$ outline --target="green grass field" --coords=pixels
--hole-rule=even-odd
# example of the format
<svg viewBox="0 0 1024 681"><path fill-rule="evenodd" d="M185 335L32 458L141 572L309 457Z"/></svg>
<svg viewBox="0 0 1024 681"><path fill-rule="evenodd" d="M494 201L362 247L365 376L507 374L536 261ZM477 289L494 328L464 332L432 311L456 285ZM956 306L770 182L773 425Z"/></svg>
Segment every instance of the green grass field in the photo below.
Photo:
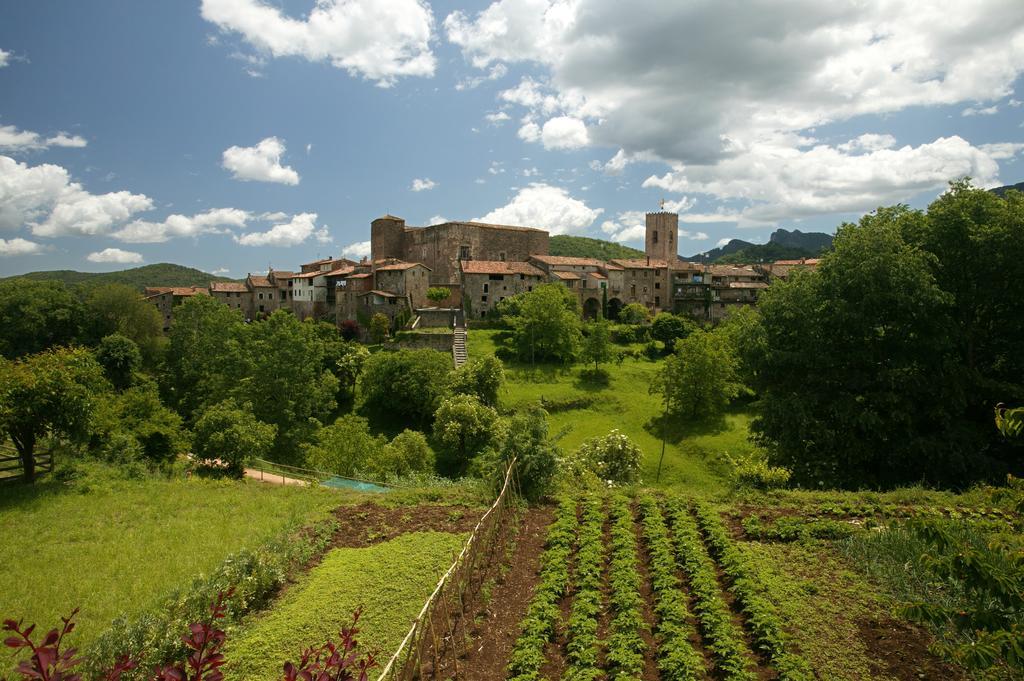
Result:
<svg viewBox="0 0 1024 681"><path fill-rule="evenodd" d="M69 485L50 480L28 488L5 489L0 494L0 617L35 622L42 631L60 624L59 617L81 607L72 644L82 649L121 614L133 615L157 602L164 594L219 565L229 553L260 544L291 525L318 519L348 498L342 493L321 489L309 489L232 481L188 480L114 480L97 469ZM9 658L0 661L0 670L7 669Z"/></svg>
<svg viewBox="0 0 1024 681"><path fill-rule="evenodd" d="M340 628L350 624L352 611L361 606L365 609L359 623L361 649L377 653L382 667L400 643L414 619L465 540L465 535L432 532L406 534L387 542L360 549L348 548L336 549L325 556L324 560L284 594L271 609L244 622L236 631L230 632L224 651L228 664L223 668L228 681L279 679L284 661L297 661L304 648L337 639Z"/></svg>
<svg viewBox="0 0 1024 681"><path fill-rule="evenodd" d="M578 365L565 368L551 365L506 365L506 381L501 398L503 406L513 408L543 399L549 405L551 433L566 432L559 444L567 451L575 450L586 438L603 435L616 428L632 439L644 452L643 484L654 485L661 451L660 431L657 419L662 413L661 397L648 393L648 387L661 363L627 358L620 366L613 363L602 366L608 374L608 381L594 381L585 372L586 368ZM750 452L752 447L747 438L751 413L737 409L716 423L695 425L673 424L667 428L665 455L658 486L698 493L716 494L725 490L723 454L735 455ZM493 354L500 345L494 340L499 331L473 329L468 333L469 357Z"/></svg>

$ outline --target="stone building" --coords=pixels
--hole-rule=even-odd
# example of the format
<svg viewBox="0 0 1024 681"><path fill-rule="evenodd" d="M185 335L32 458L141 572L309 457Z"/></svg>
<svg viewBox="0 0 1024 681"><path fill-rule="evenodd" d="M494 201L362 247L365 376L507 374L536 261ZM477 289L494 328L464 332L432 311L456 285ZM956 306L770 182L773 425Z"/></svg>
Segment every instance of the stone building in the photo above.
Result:
<svg viewBox="0 0 1024 681"><path fill-rule="evenodd" d="M469 318L484 318L501 301L510 296L529 291L547 279L545 272L526 262L506 261L469 260L460 262L463 297L463 308Z"/></svg>
<svg viewBox="0 0 1024 681"><path fill-rule="evenodd" d="M212 282L209 287L209 293L216 300L223 303L232 309L240 311L243 315L247 315L251 309L252 305L252 296L250 291L244 283L236 282Z"/></svg>
<svg viewBox="0 0 1024 681"><path fill-rule="evenodd" d="M375 261L392 258L404 261L421 263L431 270L430 284L448 287L456 291L461 287L459 262L464 260L513 261L525 262L532 254L548 254L549 236L547 231L526 227L496 225L472 222L449 222L423 227L408 227L402 218L386 215L371 222L371 258Z"/></svg>
<svg viewBox="0 0 1024 681"><path fill-rule="evenodd" d="M208 295L209 291L205 288L192 286L194 287L146 287L143 294L144 300L155 305L161 316L164 331L169 330L173 319L173 309L186 299L196 295Z"/></svg>

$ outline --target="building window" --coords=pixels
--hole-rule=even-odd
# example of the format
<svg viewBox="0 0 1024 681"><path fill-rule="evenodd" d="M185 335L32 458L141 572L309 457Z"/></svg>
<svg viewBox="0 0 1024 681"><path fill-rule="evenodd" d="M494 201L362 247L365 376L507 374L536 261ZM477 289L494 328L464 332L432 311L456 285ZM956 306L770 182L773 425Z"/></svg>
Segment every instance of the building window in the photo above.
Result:
<svg viewBox="0 0 1024 681"><path fill-rule="evenodd" d="M482 295L481 298L481 302L482 302L486 303L488 300L488 296L486 295Z"/></svg>
<svg viewBox="0 0 1024 681"><path fill-rule="evenodd" d="M485 294L489 292L489 285L488 283L484 283L483 286L483 293L485 293Z"/></svg>
<svg viewBox="0 0 1024 681"><path fill-rule="evenodd" d="M656 290L660 289L660 282L655 282L654 287Z"/></svg>
<svg viewBox="0 0 1024 681"><path fill-rule="evenodd" d="M459 256L460 260L470 260L470 247L466 245L462 245L464 246L460 246Z"/></svg>
<svg viewBox="0 0 1024 681"><path fill-rule="evenodd" d="M258 296L261 301L263 298L263 293L259 293ZM261 305L261 309L262 311L262 307Z"/></svg>
<svg viewBox="0 0 1024 681"><path fill-rule="evenodd" d="M488 278L492 281L502 281L504 280L504 276L500 274L491 274Z"/></svg>
<svg viewBox="0 0 1024 681"><path fill-rule="evenodd" d="M260 312L264 312L264 307L263 305L259 305L259 310Z"/></svg>
<svg viewBox="0 0 1024 681"><path fill-rule="evenodd" d="M499 260L503 262L506 260L506 253L504 252L500 252L499 255Z"/></svg>
<svg viewBox="0 0 1024 681"><path fill-rule="evenodd" d="M670 230L668 233L668 239L670 244L672 243L673 239L673 234Z"/></svg>
<svg viewBox="0 0 1024 681"><path fill-rule="evenodd" d="M658 233L656 230L652 232L652 243L657 245L658 241Z"/></svg>
<svg viewBox="0 0 1024 681"><path fill-rule="evenodd" d="M655 296L655 306L660 307L660 296Z"/></svg>

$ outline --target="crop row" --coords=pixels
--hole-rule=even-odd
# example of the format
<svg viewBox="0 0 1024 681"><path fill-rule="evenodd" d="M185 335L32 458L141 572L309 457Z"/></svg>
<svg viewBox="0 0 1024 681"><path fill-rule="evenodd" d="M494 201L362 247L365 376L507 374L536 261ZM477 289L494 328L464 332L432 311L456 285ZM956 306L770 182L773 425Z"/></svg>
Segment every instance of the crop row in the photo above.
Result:
<svg viewBox="0 0 1024 681"><path fill-rule="evenodd" d="M733 621L730 609L722 598L713 563L705 548L695 521L681 501L675 498L666 500L666 511L674 534L677 557L689 579L690 588L694 595L694 605L704 636L719 668L726 679L735 680L751 680L757 677L749 668L750 656L741 631Z"/></svg>
<svg viewBox="0 0 1024 681"><path fill-rule="evenodd" d="M649 553L649 565L657 624L655 634L658 645L657 660L660 677L666 681L695 681L704 677L704 658L694 648L691 642L695 637L695 632L689 622L690 615L680 581L676 574L676 562L661 512L654 497L644 495L639 500L644 538Z"/></svg>
<svg viewBox="0 0 1024 681"><path fill-rule="evenodd" d="M575 591L567 627L567 657L568 663L565 678L569 681L595 681L603 676L599 666L600 644L598 636L599 619L603 609L602 596L602 576L605 560L605 548L603 540L604 513L602 509L603 498L591 495L583 501L577 540L578 544L574 580Z"/></svg>
<svg viewBox="0 0 1024 681"><path fill-rule="evenodd" d="M780 517L773 522L766 522L756 515L751 515L743 519L742 524L746 536L751 539L758 540L787 542L812 538L830 540L846 538L859 530L857 526L847 522L843 522L831 519L810 519L799 517Z"/></svg>
<svg viewBox="0 0 1024 681"><path fill-rule="evenodd" d="M548 642L552 640L560 614L558 601L567 591L569 580L569 564L576 537L577 522L575 501L567 497L562 500L557 511L556 518L549 529L544 552L541 557L539 580L521 627L522 631L514 647L508 667L508 679L515 681L539 681L540 670L545 660L544 651Z"/></svg>
<svg viewBox="0 0 1024 681"><path fill-rule="evenodd" d="M806 681L814 678L813 671L805 658L791 651L792 644L785 632L777 609L768 596L768 590L761 566L734 543L716 511L712 508L698 502L695 506L697 520L710 548L731 583L731 590L740 604L758 647L766 653L782 681Z"/></svg>
<svg viewBox="0 0 1024 681"><path fill-rule="evenodd" d="M642 579L638 570L637 545L633 518L628 498L621 495L614 495L610 502L611 528L611 553L609 565L610 603L614 616L612 620L606 655L609 681L640 681L643 671L646 646L641 634L648 626L643 615Z"/></svg>

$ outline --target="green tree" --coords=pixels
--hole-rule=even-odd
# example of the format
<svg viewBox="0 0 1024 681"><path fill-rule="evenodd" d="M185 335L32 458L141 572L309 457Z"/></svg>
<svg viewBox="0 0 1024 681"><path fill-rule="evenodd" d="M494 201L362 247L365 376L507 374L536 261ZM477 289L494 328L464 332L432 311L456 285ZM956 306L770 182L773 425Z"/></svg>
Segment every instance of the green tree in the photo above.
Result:
<svg viewBox="0 0 1024 681"><path fill-rule="evenodd" d="M352 476L358 472L369 471L379 472L380 462L387 439L381 436L375 436L370 433L367 419L350 413L339 418L332 424L317 431L313 443L306 446L306 464L312 468L344 476Z"/></svg>
<svg viewBox="0 0 1024 681"><path fill-rule="evenodd" d="M374 353L367 359L359 379L359 390L363 404L382 413L390 413L407 418L420 425L428 423L447 390L447 377L452 368L451 356L434 350L424 349Z"/></svg>
<svg viewBox="0 0 1024 681"><path fill-rule="evenodd" d="M435 464L435 454L429 445L425 436L418 431L405 429L389 442L383 449L379 462L368 468L367 472L379 479L387 479L395 477L402 477L414 474L424 474L433 472Z"/></svg>
<svg viewBox="0 0 1024 681"><path fill-rule="evenodd" d="M449 376L449 389L451 393L475 395L483 404L493 407L497 407L500 391L505 379L504 369L501 361L492 355L487 355L483 357L470 359L466 364L452 372Z"/></svg>
<svg viewBox="0 0 1024 681"><path fill-rule="evenodd" d="M604 436L594 437L584 441L575 453L575 460L603 481L615 484L631 484L638 481L642 457L642 453L638 446L616 428Z"/></svg>
<svg viewBox="0 0 1024 681"><path fill-rule="evenodd" d="M518 315L511 317L507 320L513 328L513 340L520 359L524 361L551 360L567 363L572 361L578 352L581 340L581 326L579 305L576 296L561 284L541 284L529 292L522 294L518 302Z"/></svg>
<svg viewBox="0 0 1024 681"><path fill-rule="evenodd" d="M351 395L354 395L356 385L365 364L370 355L366 347L356 342L347 342L344 347L344 352L336 361L337 368L335 373L339 380L341 388Z"/></svg>
<svg viewBox="0 0 1024 681"><path fill-rule="evenodd" d="M241 336L244 325L240 314L208 296L193 296L176 308L174 323L170 329L168 350L165 357L164 392L167 401L188 419L201 407L211 405L226 399L239 374L238 360L242 353Z"/></svg>
<svg viewBox="0 0 1024 681"><path fill-rule="evenodd" d="M450 474L460 475L466 471L471 459L495 441L498 416L495 410L483 404L474 395L456 395L442 401L435 415L433 431L434 437L441 447L444 455L442 463Z"/></svg>
<svg viewBox="0 0 1024 681"><path fill-rule="evenodd" d="M737 374L746 386L752 386L755 382L754 370L756 357L764 352L764 335L760 313L755 306L738 306L715 330L716 335L728 344L737 361Z"/></svg>
<svg viewBox="0 0 1024 681"><path fill-rule="evenodd" d="M586 324L582 347L581 358L585 363L594 362L594 372L598 372L601 364L610 361L612 357L612 347L610 335L610 324L604 318Z"/></svg>
<svg viewBox="0 0 1024 681"><path fill-rule="evenodd" d="M90 433L89 447L92 452L112 462L127 462L140 458L157 465L172 461L189 450L189 436L183 426L181 417L161 403L155 383L151 380L144 380L120 393L103 394L98 400Z"/></svg>
<svg viewBox="0 0 1024 681"><path fill-rule="evenodd" d="M436 305L438 305L449 298L451 293L450 289L446 287L429 287L426 293L426 297Z"/></svg>
<svg viewBox="0 0 1024 681"><path fill-rule="evenodd" d="M685 338L698 329L697 325L690 320L667 312L662 312L655 316L651 324L650 333L651 339L663 342L666 353L673 350L675 342L679 339Z"/></svg>
<svg viewBox="0 0 1024 681"><path fill-rule="evenodd" d="M124 390L132 384L134 374L141 366L142 358L139 348L133 340L119 334L112 334L102 338L95 352L97 360L102 367L107 378L117 390Z"/></svg>
<svg viewBox="0 0 1024 681"><path fill-rule="evenodd" d="M499 484L503 481L506 468L512 461L516 460L515 478L518 483L520 494L530 502L536 502L552 491L560 454L560 450L550 436L546 411L538 404L534 404L515 413L509 422L507 434L500 450L500 465L491 465L491 475Z"/></svg>
<svg viewBox="0 0 1024 681"><path fill-rule="evenodd" d="M277 429L274 425L265 423L256 418L247 404L240 406L229 399L204 409L195 423L193 450L196 458L208 464L219 462L233 475L241 476L247 463L255 459L265 458L273 446Z"/></svg>
<svg viewBox="0 0 1024 681"><path fill-rule="evenodd" d="M375 313L372 317L369 324L369 333L374 343L378 344L382 343L387 336L390 328L390 322L387 316L382 313Z"/></svg>
<svg viewBox="0 0 1024 681"><path fill-rule="evenodd" d="M89 343L96 343L106 336L117 334L131 339L138 347L147 363L153 363L164 343L163 320L155 305L144 300L138 290L130 286L115 283L86 288L84 297L85 305L86 335Z"/></svg>
<svg viewBox="0 0 1024 681"><path fill-rule="evenodd" d="M761 315L760 347L753 356L754 387L761 397L761 413L752 428L771 455L771 463L793 469L794 480L803 484L888 485L913 481L967 481L975 473L966 452L976 452L977 442L957 421L964 408L963 374L954 361L950 295L940 289L933 274L934 256L905 240L902 235L919 228L924 214L899 206L881 209L839 229L832 250L814 272L799 272L766 290L758 304Z"/></svg>
<svg viewBox="0 0 1024 681"><path fill-rule="evenodd" d="M0 431L9 436L21 458L25 482L35 481L35 448L40 439L49 435L75 440L83 439L88 435L97 395L109 389L100 366L89 351L81 349L56 348L14 361L0 360Z"/></svg>
<svg viewBox="0 0 1024 681"><path fill-rule="evenodd" d="M647 322L650 316L648 309L643 305L639 303L630 303L622 308L619 314L619 321L624 324L628 324L632 325L641 324Z"/></svg>
<svg viewBox="0 0 1024 681"><path fill-rule="evenodd" d="M81 338L84 319L84 311L81 303L63 283L49 280L39 281L17 278L0 281L0 318L3 322L0 326L0 354L8 359L39 352L54 346L70 344Z"/></svg>
<svg viewBox="0 0 1024 681"><path fill-rule="evenodd" d="M651 390L663 396L666 411L675 416L693 420L719 416L739 392L740 386L736 371L737 361L727 342L717 333L697 331L676 342L674 353L668 357L652 383Z"/></svg>

